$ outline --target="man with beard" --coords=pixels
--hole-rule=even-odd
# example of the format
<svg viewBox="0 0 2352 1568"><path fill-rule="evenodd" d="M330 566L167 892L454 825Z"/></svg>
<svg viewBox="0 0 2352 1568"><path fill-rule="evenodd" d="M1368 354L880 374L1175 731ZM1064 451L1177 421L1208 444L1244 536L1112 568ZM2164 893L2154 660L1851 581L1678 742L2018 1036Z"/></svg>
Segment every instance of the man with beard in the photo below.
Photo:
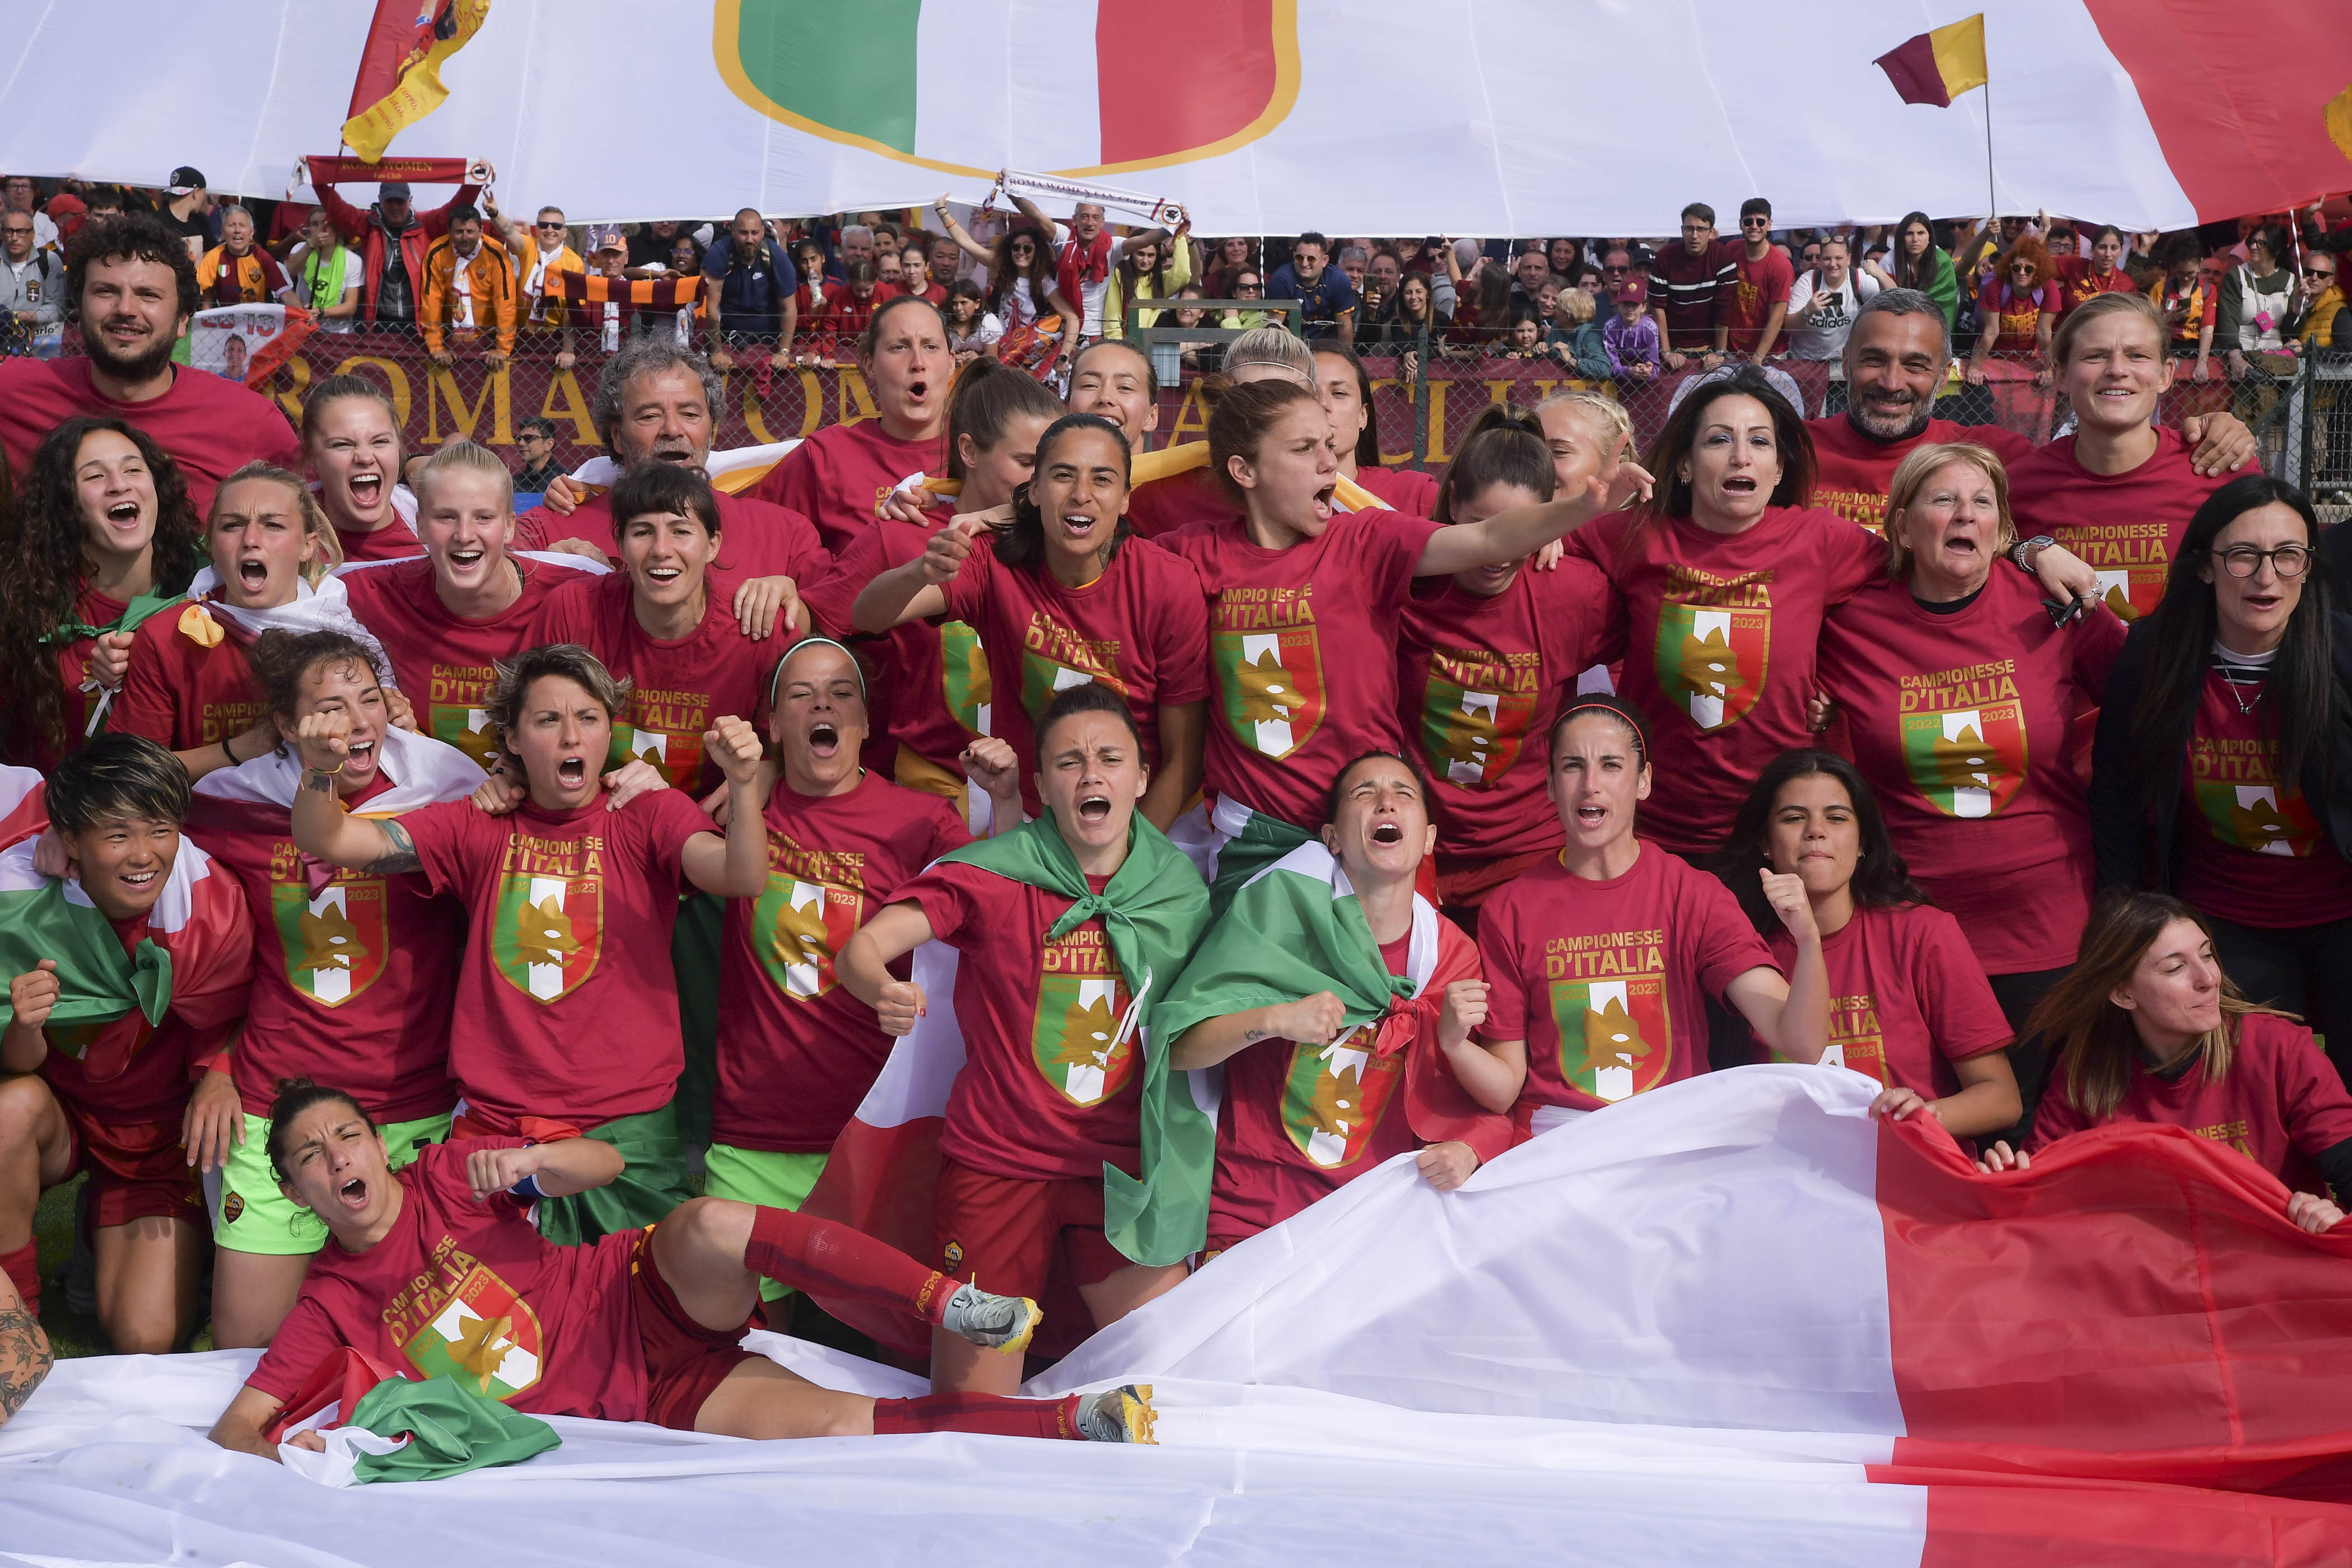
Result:
<svg viewBox="0 0 2352 1568"><path fill-rule="evenodd" d="M2010 466L2035 449L2028 437L1998 425L1964 426L1932 416L1951 358L1950 339L1939 307L1920 290L1895 289L1880 291L1855 312L1843 358L1850 405L1844 413L1811 420L1817 466L1812 502L1878 531L1883 529L1888 483L1903 458L1923 444L1965 442L1986 447ZM2254 456L2254 438L2242 422L2226 412L2185 418L2181 432L2195 446L2191 464L2199 474L2209 475L2244 467Z"/></svg>
<svg viewBox="0 0 2352 1568"><path fill-rule="evenodd" d="M272 401L219 376L173 365L172 354L198 304L195 265L179 237L151 212L91 220L79 233L68 251L65 284L66 318L80 324L85 357L42 360L17 357L0 363L0 448L16 472L26 472L41 440L61 421L78 415L113 416L138 425L174 458L199 514L208 512L214 492L229 472L256 458L299 470L302 452L293 429Z"/></svg>
<svg viewBox="0 0 2352 1568"><path fill-rule="evenodd" d="M611 457L624 472L655 462L707 469L717 409L722 406L723 386L709 361L663 337L635 339L604 363L591 415ZM713 581L731 592L747 577L789 576L795 585L814 581L831 563L812 521L798 510L721 490L716 496L720 523L720 558L712 564ZM558 549L606 561L614 537L607 496L565 476L550 482L546 502L518 518L515 548Z"/></svg>

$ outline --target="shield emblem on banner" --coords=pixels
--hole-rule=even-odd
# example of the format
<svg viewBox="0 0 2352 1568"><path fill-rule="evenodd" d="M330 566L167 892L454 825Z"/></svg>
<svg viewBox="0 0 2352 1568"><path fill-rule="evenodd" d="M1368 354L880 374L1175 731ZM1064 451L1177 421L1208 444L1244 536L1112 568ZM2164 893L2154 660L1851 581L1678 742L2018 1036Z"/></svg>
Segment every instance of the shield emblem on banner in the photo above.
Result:
<svg viewBox="0 0 2352 1568"><path fill-rule="evenodd" d="M1303 746L1319 726L1324 709L1325 685L1316 633L1312 626L1264 632L1216 632L1212 647L1228 729L1244 746L1270 757L1286 757Z"/></svg>
<svg viewBox="0 0 2352 1568"><path fill-rule="evenodd" d="M1915 785L1939 810L1957 818L1980 818L1998 815L2020 791L2027 775L2028 752L2021 701L2011 700L1974 708L1900 715L1901 736L1906 763Z"/></svg>
<svg viewBox="0 0 2352 1568"><path fill-rule="evenodd" d="M713 54L719 74L738 98L762 115L814 135L910 163L986 180L1003 165L1081 177L1169 165L1216 155L1259 140L1286 119L1297 97L1299 76L1295 6L1259 0L1191 0L1175 29L1157 25L1170 13L1112 0L1057 0L996 12L930 0L869 0L849 14L832 0L715 0ZM992 60L1002 74L984 83L972 74L976 60ZM1152 90L1135 90L1135 71L1148 71Z"/></svg>
<svg viewBox="0 0 2352 1568"><path fill-rule="evenodd" d="M1040 976L1033 1044L1035 1061L1045 1080L1074 1105L1088 1108L1115 1095L1133 1076L1139 1061L1135 1038L1113 1045L1129 999L1116 974L1079 975L1049 973Z"/></svg>
<svg viewBox="0 0 2352 1568"><path fill-rule="evenodd" d="M1373 1057L1371 1031L1359 1028L1327 1047L1297 1044L1286 1084L1282 1108L1283 1123L1294 1144L1318 1166L1330 1170L1350 1164L1363 1155L1402 1077L1402 1053L1384 1058Z"/></svg>
<svg viewBox="0 0 2352 1568"><path fill-rule="evenodd" d="M541 1327L532 1308L486 1266L477 1263L438 1303L439 1310L402 1347L409 1362L426 1377L447 1375L502 1402L531 1388L541 1379L544 1349Z"/></svg>
<svg viewBox="0 0 2352 1568"><path fill-rule="evenodd" d="M1550 994L1553 1016L1559 1037L1559 1067L1564 1082L1598 1099L1614 1103L1662 1083L1673 1059L1675 1045L1663 973L1601 980L1551 982Z"/></svg>
<svg viewBox="0 0 2352 1568"><path fill-rule="evenodd" d="M974 736L990 733L992 679L983 646L976 631L965 622L949 620L940 626L944 704L961 727Z"/></svg>
<svg viewBox="0 0 2352 1568"><path fill-rule="evenodd" d="M1770 641L1769 608L1721 608L1668 602L1662 605L1654 655L1655 672L1662 691L1703 731L1721 730L1743 718L1759 701L1766 681Z"/></svg>
<svg viewBox="0 0 2352 1568"><path fill-rule="evenodd" d="M430 710L430 724L433 736L457 749L488 771L496 760L499 751L498 732L486 710L461 704L432 704Z"/></svg>
<svg viewBox="0 0 2352 1568"><path fill-rule="evenodd" d="M2290 858L2309 857L2318 841L2319 826L2305 798L2298 792L2281 792L2275 784L2235 784L2196 780L2193 786L2199 808L2220 840L2248 852Z"/></svg>
<svg viewBox="0 0 2352 1568"><path fill-rule="evenodd" d="M1480 690L1458 685L1433 672L1428 683L1422 716L1422 742L1431 772L1442 781L1469 789L1496 786L1518 759L1537 703L1533 696Z"/></svg>
<svg viewBox="0 0 2352 1568"><path fill-rule="evenodd" d="M387 952L385 888L381 879L366 878L331 881L313 898L303 881L274 883L271 889L272 910L289 983L299 993L323 1005L335 1008L366 990L381 974Z"/></svg>
<svg viewBox="0 0 2352 1568"><path fill-rule="evenodd" d="M835 988L835 958L860 923L862 895L856 891L801 879L772 870L765 891L753 906L752 923L761 963L780 993L793 1000L811 1000Z"/></svg>
<svg viewBox="0 0 2352 1568"><path fill-rule="evenodd" d="M496 968L517 989L542 1003L553 1003L583 984L595 969L601 946L602 891L600 876L569 878L513 872L501 879L491 949Z"/></svg>

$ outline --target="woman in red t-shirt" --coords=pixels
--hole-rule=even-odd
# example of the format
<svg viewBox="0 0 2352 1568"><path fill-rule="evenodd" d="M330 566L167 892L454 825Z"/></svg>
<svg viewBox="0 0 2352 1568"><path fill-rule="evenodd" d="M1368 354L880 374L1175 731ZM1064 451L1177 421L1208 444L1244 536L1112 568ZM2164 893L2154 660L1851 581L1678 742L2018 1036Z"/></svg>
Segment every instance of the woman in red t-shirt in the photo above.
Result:
<svg viewBox="0 0 2352 1568"><path fill-rule="evenodd" d="M1545 571L1515 562L1415 583L1397 638L1402 724L1431 781L1430 813L1437 824L1436 870L1439 899L1451 916L1475 933L1475 909L1492 889L1553 853L1561 842L1558 821L1542 796L1546 771L1535 738L1546 732L1563 693L1572 693L1580 672L1622 653L1622 603L1591 563L1579 559ZM1577 494L1596 472L1613 481L1621 466L1591 426L1593 416L1563 410L1552 419L1577 431L1574 456L1557 458L1537 417L1491 405L1481 413L1441 479L1433 520L1450 526L1548 501L1559 488Z"/></svg>
<svg viewBox="0 0 2352 1568"><path fill-rule="evenodd" d="M937 307L923 300L903 296L876 302L857 343L857 363L873 399L877 418L824 426L800 442L761 482L754 495L800 512L814 524L825 550L837 558L873 522L894 489L909 474L939 471L954 363L947 344L946 324Z"/></svg>
<svg viewBox="0 0 2352 1568"><path fill-rule="evenodd" d="M187 828L241 883L257 948L252 989L228 1069L206 1074L194 1098L200 1106L214 1093L233 1099L243 1133L224 1153L213 1215L215 1258L212 1309L215 1348L264 1346L294 1301L325 1231L278 1193L262 1159L276 1083L290 1076L327 1077L347 1087L385 1134L392 1161L404 1164L420 1145L447 1138L456 1092L447 1071L448 1033L463 926L462 907L431 894L420 879L346 870L313 879L293 841L289 812L301 771L289 751L274 747L236 768L212 773L196 790ZM278 735L297 733L303 715L333 711L348 719L346 763L333 783L344 807L380 820L438 802L462 800L484 778L480 768L450 747L394 727L373 650L341 631L267 631L250 654L255 685Z"/></svg>
<svg viewBox="0 0 2352 1568"><path fill-rule="evenodd" d="M1315 391L1285 379L1237 384L1222 396L1210 424L1211 476L1244 510L1239 518L1195 523L1164 537L1163 543L1193 563L1211 599L1211 653L1215 689L1204 768L1212 805L1199 831L1179 830L1213 859L1222 892L1309 837L1321 802L1346 760L1372 749L1400 750L1392 631L1413 580L1518 561L1593 516L1607 489L1596 477L1581 493L1448 527L1381 509L1350 515L1334 510L1339 466L1333 426ZM1628 464L1627 482L1645 486L1648 475Z"/></svg>
<svg viewBox="0 0 2352 1568"><path fill-rule="evenodd" d="M119 418L80 416L63 422L41 443L0 526L0 761L47 770L99 727L92 714L110 705L124 679L132 636L141 621L181 595L204 562L204 529L174 462L142 432Z"/></svg>
<svg viewBox="0 0 2352 1568"><path fill-rule="evenodd" d="M423 553L414 525L402 518L395 498L400 489L403 448L399 421L388 393L378 383L354 374L331 376L312 388L303 405L302 434L306 465L319 483L318 500L339 537L342 562L404 560ZM415 497L406 498L413 512Z"/></svg>
<svg viewBox="0 0 2352 1568"><path fill-rule="evenodd" d="M1853 759L1885 806L1890 828L1922 888L1961 924L2021 1039L2025 1016L2070 963L2093 889L2085 789L2073 762L2076 716L2096 706L2124 638L2121 622L2103 605L2053 626L2034 583L1997 558L2011 550L2015 533L2000 463L1988 449L1964 445L1930 445L1909 453L1891 480L1884 552L1892 569L1830 614L1822 635L1819 678L1847 720ZM2037 1049L2017 1062L2028 1105L2039 1091L2044 1064Z"/></svg>
<svg viewBox="0 0 2352 1568"><path fill-rule="evenodd" d="M173 750L193 781L274 749L278 734L246 662L246 648L268 629L309 630L333 625L357 631L341 583L331 575L338 542L323 513L298 476L266 463L255 463L230 475L215 493L206 535L212 563L190 584L189 605L176 612L150 617L134 635L129 669L111 721L113 729L143 735Z"/></svg>
<svg viewBox="0 0 2352 1568"><path fill-rule="evenodd" d="M2257 473L2229 482L2206 500L2184 532L2162 603L2131 628L2100 716L2089 798L2101 886L2150 887L2179 895L2207 921L2222 963L2250 997L2303 1016L2327 1043L2340 1070L2352 1064L2352 694L2342 674L2352 648L2352 618L2334 610L2315 551L2319 525L2309 501L2293 487Z"/></svg>
<svg viewBox="0 0 2352 1568"><path fill-rule="evenodd" d="M1143 761L1152 778L1138 810L1164 831L1185 808L1199 785L1207 687L1206 614L1197 578L1189 563L1150 542L1132 539L1126 526L1129 448L1116 425L1092 415L1066 415L1041 436L1034 449L1033 476L1010 505L1003 521L968 512L930 536L924 555L874 579L852 610L859 630L881 633L907 621L947 616L976 626L989 663L993 730L1024 760L1034 758L1034 725L1059 689L1087 681L1098 681L1123 696L1146 742ZM1024 784L1024 802L1033 815L1042 804L1034 783Z"/></svg>
<svg viewBox="0 0 2352 1568"><path fill-rule="evenodd" d="M849 1228L777 1208L698 1196L672 1207L655 1223L583 1247L556 1247L532 1228L531 1206L604 1187L621 1174L622 1156L592 1138L472 1138L430 1148L396 1173L368 1114L342 1090L292 1079L275 1100L268 1156L291 1200L320 1215L331 1235L278 1334L210 1433L222 1447L278 1459L278 1416L312 1374L347 1349L404 1375L470 1375L485 1393L524 1413L656 1423L677 1429L757 1438L951 1430L1077 1440L1151 1442L1150 1392L1132 1385L1049 1401L973 1395L880 1400L824 1389L741 1347L764 1278L899 1306L977 1347L1018 1352L1040 1317L1034 1303L957 1286L897 1250ZM324 1452L324 1435L312 1429L291 1436L293 1446Z"/></svg>
<svg viewBox="0 0 2352 1568"><path fill-rule="evenodd" d="M1986 1170L2030 1169L2032 1156L2075 1132L2118 1121L2175 1126L2242 1153L2290 1189L2283 1207L2288 1219L2315 1235L2344 1217L2326 1191L2352 1192L2352 1099L2308 1030L2283 1013L2245 1000L2217 961L2210 933L2193 910L2170 896L2136 889L2109 889L2082 938L2080 962L2036 1010L2029 1026L2056 1043L2059 1065L2023 1150L1997 1142L1982 1160Z"/></svg>
<svg viewBox="0 0 2352 1568"><path fill-rule="evenodd" d="M2047 355L2054 320L2062 307L2063 289L2055 279L2054 264L2040 239L2030 235L2019 238L1997 263L1990 284L1979 292L1979 310L1984 328L1964 375L1970 385L1980 385L1986 381L1986 365L1992 353ZM2051 375L2045 363L2037 368L2036 385L2048 385Z"/></svg>
<svg viewBox="0 0 2352 1568"><path fill-rule="evenodd" d="M1819 930L1799 877L1761 869L1758 885L1793 938L1797 960L1785 979L1734 898L1717 879L1635 834L1637 808L1651 794L1654 772L1640 711L1621 697L1592 695L1571 699L1547 735L1549 795L1563 827L1564 847L1496 892L1481 910L1479 947L1490 994L1480 1036L1521 1075L1515 1114L1524 1132L1542 1132L1565 1119L1709 1069L1706 999L1717 996L1746 1018L1763 1043L1792 1061L1817 1062L1828 1047L1831 1005Z"/></svg>
<svg viewBox="0 0 2352 1568"><path fill-rule="evenodd" d="M1821 939L1832 1004L1828 1040L1841 1064L1885 1086L1873 1110L1896 1120L1924 1111L1959 1139L2007 1131L2017 1123L2023 1107L2004 1048L2015 1036L1958 923L1914 884L1869 786L1850 762L1824 752L1786 752L1761 773L1715 865L1767 939L1779 964L1793 966L1797 946L1757 889L1759 868L1791 874L1803 882Z"/></svg>
<svg viewBox="0 0 2352 1568"><path fill-rule="evenodd" d="M2138 288L2120 264L2127 249L2127 241L2120 230L2111 225L2097 228L2086 255L2055 258L2054 266L2062 290L2061 313L2104 293L2136 293Z"/></svg>
<svg viewBox="0 0 2352 1568"><path fill-rule="evenodd" d="M840 356L845 347L854 347L873 319L877 305L897 295L884 295L876 262L860 257L845 264L842 280L826 288L822 307L810 326L816 338L815 352L829 358Z"/></svg>
<svg viewBox="0 0 2352 1568"><path fill-rule="evenodd" d="M1350 349L1321 344L1313 350L1316 389L1334 424L1341 473L1392 510L1413 516L1433 516L1439 492L1438 479L1422 469L1383 468L1369 372Z"/></svg>

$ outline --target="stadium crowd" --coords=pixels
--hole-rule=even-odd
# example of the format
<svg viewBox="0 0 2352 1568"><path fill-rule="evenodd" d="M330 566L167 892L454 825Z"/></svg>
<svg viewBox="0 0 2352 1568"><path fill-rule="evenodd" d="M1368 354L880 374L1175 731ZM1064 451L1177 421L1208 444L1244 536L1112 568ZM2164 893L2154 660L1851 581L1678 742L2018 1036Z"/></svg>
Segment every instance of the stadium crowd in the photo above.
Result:
<svg viewBox="0 0 2352 1568"><path fill-rule="evenodd" d="M1753 1062L1838 1063L1880 1083L1874 1114L1932 1122L1997 1178L2072 1132L2117 1120L2170 1123L2228 1145L2282 1182L2288 1219L2324 1231L2352 1176L2352 648L2342 535L2256 464L2242 392L2344 333L2328 236L2301 224L2162 237L2047 217L1777 235L1759 198L1727 241L1696 203L1672 241L1194 240L1186 226L1116 234L1100 206L938 221L572 228L551 205L520 228L481 190L421 213L404 184L266 214L215 201L183 169L159 203L5 182L15 356L0 365L0 1419L39 1382L44 1293L81 1300L116 1351L268 1347L214 1436L264 1456L338 1362L468 1375L514 1407L754 1436L947 1429L1149 1441L1149 1391L1019 1400L1024 1352L1063 1350L1393 1155L1447 1190L1516 1142L1664 1083ZM337 322L412 327L436 361L600 337L593 420L611 461L593 482L457 439L415 453L383 384L342 374L310 385L297 429L268 398L173 361L196 310L279 298ZM1360 349L1558 356L1580 380L1531 409L1488 408L1439 474L1381 467ZM753 356L854 360L877 416L819 429L766 468L712 471L721 372ZM934 1393L875 1401L820 1390L736 1343L754 1321L823 1326L817 1307L911 1323ZM860 1110L898 1040L956 1067L908 1237ZM1206 440L1153 449L1163 362L1122 337L1138 300L1240 333L1185 352L1213 373ZM1935 413L1950 377L1981 387L2014 351L2071 417L2047 444ZM77 1260L45 1283L34 1231L42 1193L79 1179ZM1843 407L1809 419L1783 357L1836 363ZM1673 412L1637 452L1622 389L1673 376ZM1183 1072L1218 1081L1213 1134L1189 1136ZM2177 377L2221 390L2174 428L2157 416ZM1253 301L1297 301L1298 336Z"/></svg>

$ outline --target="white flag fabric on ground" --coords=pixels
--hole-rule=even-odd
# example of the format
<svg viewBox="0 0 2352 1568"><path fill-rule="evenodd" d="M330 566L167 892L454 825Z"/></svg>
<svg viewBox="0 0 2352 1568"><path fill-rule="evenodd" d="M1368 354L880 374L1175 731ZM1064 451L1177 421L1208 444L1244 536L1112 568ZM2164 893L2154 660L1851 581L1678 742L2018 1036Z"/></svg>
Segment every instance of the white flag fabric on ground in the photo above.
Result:
<svg viewBox="0 0 2352 1568"><path fill-rule="evenodd" d="M19 1563L529 1565L593 1562L867 1563L935 1558L1038 1565L1288 1561L1342 1549L1351 1563L1762 1564L1805 1568L2158 1563L2181 1568L2340 1564L2352 1530L2352 1238L2307 1237L2283 1220L2284 1192L2241 1156L2167 1129L2095 1132L2021 1178L1974 1176L1942 1135L1871 1122L1872 1084L1843 1070L1775 1066L1706 1076L1611 1107L1512 1151L1453 1194L1433 1192L1402 1157L1227 1254L1031 1384L1035 1394L1139 1377L1157 1384L1161 1447L1137 1448L948 1435L757 1443L558 1417L563 1447L522 1465L438 1481L337 1491L201 1438L251 1365L251 1352L65 1362L0 1437L0 1568ZM821 1384L887 1395L919 1391L909 1374L764 1333L749 1342Z"/></svg>
<svg viewBox="0 0 2352 1568"><path fill-rule="evenodd" d="M2142 230L2286 208L2352 185L2352 32L2337 5L2299 0L1975 0L1951 5L1818 0L1797 13L1703 0L1201 0L1173 8L1094 0L876 0L845 26L841 0L690 0L653 13L624 0L497 0L477 35L439 68L448 100L396 137L391 154L490 160L509 211L551 201L580 222L726 216L746 203L774 216L928 205L943 189L977 201L1004 168L1181 203L1202 234L1671 235L1685 201L1710 202L1726 223L1744 197L1767 195L1784 226L1982 214L1988 206L1988 124L2000 209L2063 213ZM299 158L334 148L373 7L341 0L217 0L193 28L179 0L43 0L17 7L0 49L0 168L152 184L173 162L194 163L221 192L278 196ZM1948 107L1904 104L1876 58L1980 9L1990 83ZM123 38L171 37L173 67L89 113L93 85ZM664 85L663 135L613 136L607 122L649 80Z"/></svg>

